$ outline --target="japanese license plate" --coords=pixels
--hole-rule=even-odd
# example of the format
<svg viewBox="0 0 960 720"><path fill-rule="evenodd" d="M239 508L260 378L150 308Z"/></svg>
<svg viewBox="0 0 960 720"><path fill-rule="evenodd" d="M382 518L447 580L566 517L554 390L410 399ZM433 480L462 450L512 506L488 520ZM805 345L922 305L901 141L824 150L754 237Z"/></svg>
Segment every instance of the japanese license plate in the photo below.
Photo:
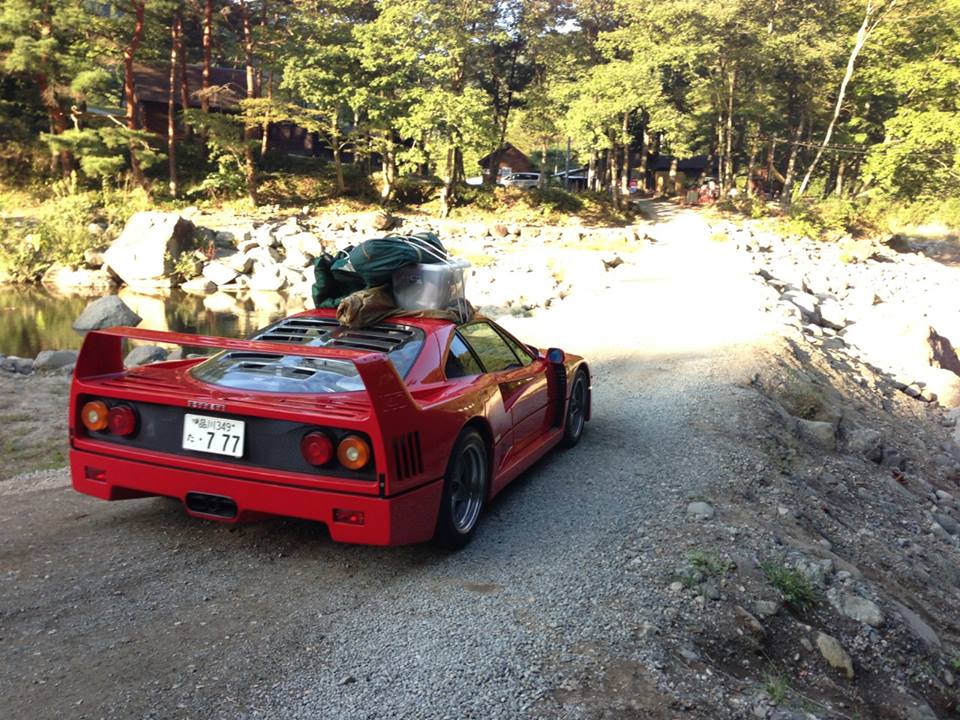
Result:
<svg viewBox="0 0 960 720"><path fill-rule="evenodd" d="M184 449L237 457L242 457L244 448L245 423L243 421L190 414L184 414L184 420L182 446Z"/></svg>

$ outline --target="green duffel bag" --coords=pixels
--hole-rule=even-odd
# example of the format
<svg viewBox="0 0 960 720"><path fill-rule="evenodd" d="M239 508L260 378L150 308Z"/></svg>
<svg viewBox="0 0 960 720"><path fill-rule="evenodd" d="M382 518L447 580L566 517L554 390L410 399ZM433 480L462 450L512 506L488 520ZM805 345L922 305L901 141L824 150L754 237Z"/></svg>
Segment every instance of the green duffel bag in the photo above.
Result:
<svg viewBox="0 0 960 720"><path fill-rule="evenodd" d="M394 271L413 263L435 263L446 257L446 250L435 233L424 232L406 236L392 235L365 241L348 252L350 264L355 272L363 279L368 288L390 283Z"/></svg>

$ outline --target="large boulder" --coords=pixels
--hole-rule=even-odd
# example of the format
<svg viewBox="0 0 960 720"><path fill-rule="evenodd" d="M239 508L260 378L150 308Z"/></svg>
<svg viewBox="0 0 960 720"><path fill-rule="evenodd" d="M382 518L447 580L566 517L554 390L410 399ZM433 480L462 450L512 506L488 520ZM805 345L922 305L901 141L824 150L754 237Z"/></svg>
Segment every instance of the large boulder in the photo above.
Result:
<svg viewBox="0 0 960 720"><path fill-rule="evenodd" d="M120 236L114 241L104 254L105 263L128 285L141 288L170 287L174 262L192 239L194 228L193 224L176 213L146 211L137 213L131 217Z"/></svg>
<svg viewBox="0 0 960 720"><path fill-rule="evenodd" d="M109 293L116 287L116 278L105 268L92 269L82 268L76 269L59 263L51 266L42 276L41 281L45 287L70 293L79 291L84 292Z"/></svg>
<svg viewBox="0 0 960 720"><path fill-rule="evenodd" d="M128 367L138 366L166 360L168 356L168 351L161 347L154 345L141 345L133 348L126 356L123 363Z"/></svg>
<svg viewBox="0 0 960 720"><path fill-rule="evenodd" d="M142 318L134 312L118 297L114 295L109 295L94 301L88 304L81 314L73 324L74 329L80 331L88 331L117 326L135 326L140 323Z"/></svg>

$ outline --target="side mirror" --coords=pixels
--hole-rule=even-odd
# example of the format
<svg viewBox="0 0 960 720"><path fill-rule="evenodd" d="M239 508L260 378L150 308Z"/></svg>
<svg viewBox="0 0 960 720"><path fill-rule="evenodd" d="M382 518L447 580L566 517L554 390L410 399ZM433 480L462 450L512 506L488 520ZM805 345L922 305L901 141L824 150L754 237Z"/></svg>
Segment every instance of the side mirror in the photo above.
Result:
<svg viewBox="0 0 960 720"><path fill-rule="evenodd" d="M565 361L565 354L563 350L559 348L550 348L547 352L546 358L549 363L554 364L563 364Z"/></svg>

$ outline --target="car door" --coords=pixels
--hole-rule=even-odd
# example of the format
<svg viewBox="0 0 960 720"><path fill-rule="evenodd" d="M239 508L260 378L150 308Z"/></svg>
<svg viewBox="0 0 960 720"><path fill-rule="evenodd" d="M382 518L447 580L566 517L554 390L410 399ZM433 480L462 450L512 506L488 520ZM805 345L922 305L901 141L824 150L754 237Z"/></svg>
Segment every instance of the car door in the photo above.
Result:
<svg viewBox="0 0 960 720"><path fill-rule="evenodd" d="M513 425L513 454L520 451L545 433L548 421L548 391L547 368L545 361L537 358L527 349L486 321L478 321L461 326L458 334L473 350L487 372L493 376L500 391L504 407L510 414Z"/></svg>

